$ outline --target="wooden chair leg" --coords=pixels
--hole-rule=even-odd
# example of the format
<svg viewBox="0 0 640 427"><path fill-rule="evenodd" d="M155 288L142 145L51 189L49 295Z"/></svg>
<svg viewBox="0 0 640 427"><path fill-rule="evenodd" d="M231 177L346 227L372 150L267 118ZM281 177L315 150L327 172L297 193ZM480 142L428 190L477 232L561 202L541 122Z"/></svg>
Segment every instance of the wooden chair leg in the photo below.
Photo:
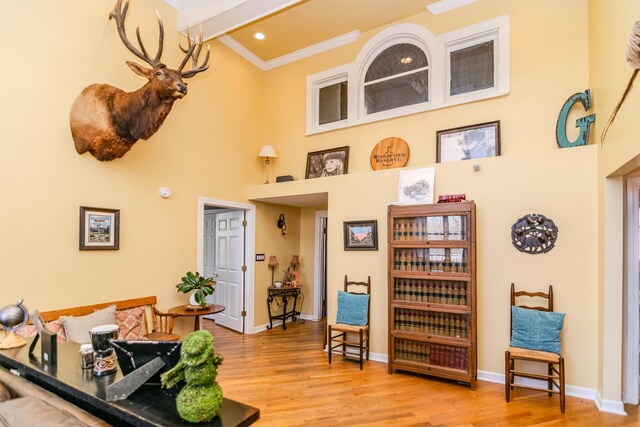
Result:
<svg viewBox="0 0 640 427"><path fill-rule="evenodd" d="M548 382L548 390L549 390L548 395L550 398L553 394L552 392L553 388L553 382L551 376L552 378L553 372L553 365L554 364L550 363L548 365L548 377L549 375Z"/></svg>
<svg viewBox="0 0 640 427"><path fill-rule="evenodd" d="M370 337L369 330L367 330L366 335L366 358L367 362L369 360L370 342Z"/></svg>
<svg viewBox="0 0 640 427"><path fill-rule="evenodd" d="M510 402L511 381L510 368L510 353L509 351L505 351L505 390L506 402Z"/></svg>
<svg viewBox="0 0 640 427"><path fill-rule="evenodd" d="M344 357L346 354L346 345L347 335L344 331L342 334L342 353Z"/></svg>
<svg viewBox="0 0 640 427"><path fill-rule="evenodd" d="M564 359L561 357L559 361L559 371L560 399L560 403L561 413L565 413L565 380L564 363Z"/></svg>
<svg viewBox="0 0 640 427"><path fill-rule="evenodd" d="M363 341L363 331L361 328L359 331L359 356L360 370L363 370L363 354L364 350Z"/></svg>
<svg viewBox="0 0 640 427"><path fill-rule="evenodd" d="M331 364L332 362L332 346L331 329L331 325L328 325L327 330L327 339L328 359L328 363Z"/></svg>

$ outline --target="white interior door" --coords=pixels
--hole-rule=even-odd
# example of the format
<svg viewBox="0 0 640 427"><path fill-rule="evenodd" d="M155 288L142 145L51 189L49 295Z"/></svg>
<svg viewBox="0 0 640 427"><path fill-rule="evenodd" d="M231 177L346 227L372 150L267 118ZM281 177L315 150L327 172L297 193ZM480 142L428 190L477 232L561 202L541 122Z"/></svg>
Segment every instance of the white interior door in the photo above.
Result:
<svg viewBox="0 0 640 427"><path fill-rule="evenodd" d="M206 297L208 302L225 306L225 310L218 314L211 316L218 324L243 333L243 319L242 312L243 308L244 254L244 211L231 211L215 214L214 243L212 248L214 253L213 257L214 261L213 270L218 275L214 295ZM206 252L206 231L205 233L205 254Z"/></svg>

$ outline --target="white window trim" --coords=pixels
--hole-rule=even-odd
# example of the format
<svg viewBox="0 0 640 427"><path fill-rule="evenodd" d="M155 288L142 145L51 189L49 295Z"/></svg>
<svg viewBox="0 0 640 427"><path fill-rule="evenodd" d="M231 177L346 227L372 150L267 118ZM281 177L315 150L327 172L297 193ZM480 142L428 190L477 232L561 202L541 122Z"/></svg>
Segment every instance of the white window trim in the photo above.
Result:
<svg viewBox="0 0 640 427"><path fill-rule="evenodd" d="M328 70L307 77L307 99L306 122L307 135L317 133L343 128L348 126L348 119L333 122L319 125L319 91L323 88L338 83L348 81L349 72L351 68L351 63ZM348 93L347 97L350 97L350 93Z"/></svg>
<svg viewBox="0 0 640 427"><path fill-rule="evenodd" d="M509 92L509 16L503 16L476 24L447 33L439 37L439 41L442 43L444 56L443 60L446 65L445 76L443 80L443 91L445 95L444 106L450 106L504 95ZM486 89L455 95L450 95L450 52L479 44L486 41L494 41L494 86Z"/></svg>
<svg viewBox="0 0 640 427"><path fill-rule="evenodd" d="M426 28L417 24L405 23L392 26L381 31L373 37L363 46L354 62L315 74L307 76L307 96L306 135L314 134L383 120L501 96L509 93L510 29L509 16L502 16L459 29L436 37ZM364 100L364 77L369 66L383 50L398 43L412 43L424 51L429 62L428 84L429 92L429 102L416 104L370 114L366 114ZM453 96L449 96L450 76L449 52L485 41L494 40L494 87ZM319 97L319 89L339 82L348 81L348 119L322 125L318 125Z"/></svg>
<svg viewBox="0 0 640 427"><path fill-rule="evenodd" d="M438 48L437 38L426 28L417 24L405 23L389 27L372 37L362 48L354 63L355 72L349 73L349 99L358 100L354 105L350 104L348 110L349 118L356 118L356 124L367 123L410 114L428 109L434 105L434 99L439 100L441 94L433 92L434 82L438 81L439 76L433 76L438 70L442 70L441 56L437 50ZM429 101L422 103L369 114L366 113L364 98L364 81L368 68L381 52L395 44L410 43L421 49L427 57L429 69L428 76Z"/></svg>

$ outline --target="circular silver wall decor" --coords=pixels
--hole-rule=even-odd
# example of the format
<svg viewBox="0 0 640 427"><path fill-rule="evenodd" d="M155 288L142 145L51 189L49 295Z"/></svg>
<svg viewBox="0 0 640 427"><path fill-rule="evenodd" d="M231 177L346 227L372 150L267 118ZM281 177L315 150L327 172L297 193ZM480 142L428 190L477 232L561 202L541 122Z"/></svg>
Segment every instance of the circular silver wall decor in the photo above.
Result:
<svg viewBox="0 0 640 427"><path fill-rule="evenodd" d="M544 253L550 251L554 246L558 232L558 228L552 220L540 214L528 214L518 219L512 226L511 231L512 243L518 250L525 253L534 254Z"/></svg>

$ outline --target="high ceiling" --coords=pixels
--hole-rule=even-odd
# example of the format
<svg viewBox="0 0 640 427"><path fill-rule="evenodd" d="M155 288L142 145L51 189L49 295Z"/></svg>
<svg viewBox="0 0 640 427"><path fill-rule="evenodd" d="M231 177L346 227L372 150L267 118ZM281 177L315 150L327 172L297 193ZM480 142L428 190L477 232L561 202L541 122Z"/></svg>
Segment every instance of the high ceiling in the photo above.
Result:
<svg viewBox="0 0 640 427"><path fill-rule="evenodd" d="M206 39L224 36L225 43L230 40L239 48L254 54L258 61L269 61L314 45L357 31L364 32L425 11L425 5L435 9L431 12L436 13L469 3L476 0L218 0L164 0L178 10L178 30L185 33L187 26L192 27L201 25ZM264 40L257 40L254 35L259 32L265 35Z"/></svg>
<svg viewBox="0 0 640 427"><path fill-rule="evenodd" d="M267 61L357 30L363 32L425 11L428 0L306 0L284 10L227 33L262 60ZM265 35L265 40L257 40L254 36L258 31Z"/></svg>

